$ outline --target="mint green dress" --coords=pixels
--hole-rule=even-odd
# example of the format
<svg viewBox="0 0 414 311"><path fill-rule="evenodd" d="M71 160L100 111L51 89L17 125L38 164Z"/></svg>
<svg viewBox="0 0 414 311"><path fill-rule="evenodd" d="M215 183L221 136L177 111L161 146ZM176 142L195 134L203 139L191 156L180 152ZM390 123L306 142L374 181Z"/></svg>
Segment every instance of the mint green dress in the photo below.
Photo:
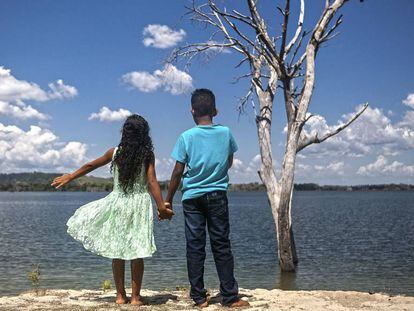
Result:
<svg viewBox="0 0 414 311"><path fill-rule="evenodd" d="M101 256L109 258L114 258L128 260L149 257L156 251L153 232L153 211L151 198L148 192L145 172L143 169L141 175L137 180L131 193L125 194L120 186L118 178L118 170L114 164L114 186L113 191L103 198L89 203L78 208L74 214L67 222L67 231L73 238L81 243L85 249Z"/></svg>

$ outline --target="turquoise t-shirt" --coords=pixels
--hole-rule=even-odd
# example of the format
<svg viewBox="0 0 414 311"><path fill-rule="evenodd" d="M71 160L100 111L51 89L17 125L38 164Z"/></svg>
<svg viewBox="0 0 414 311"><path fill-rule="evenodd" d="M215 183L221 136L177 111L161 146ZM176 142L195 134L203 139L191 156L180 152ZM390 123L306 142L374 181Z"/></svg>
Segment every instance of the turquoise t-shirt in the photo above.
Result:
<svg viewBox="0 0 414 311"><path fill-rule="evenodd" d="M186 164L186 171L183 177L183 184L182 191L183 195L182 200L200 197L204 194L213 191L222 190L227 191L229 178L228 173L229 166L228 157L237 151L238 147L236 142L229 128L221 125L202 125L191 128L180 135L172 152L171 156L177 161Z"/></svg>

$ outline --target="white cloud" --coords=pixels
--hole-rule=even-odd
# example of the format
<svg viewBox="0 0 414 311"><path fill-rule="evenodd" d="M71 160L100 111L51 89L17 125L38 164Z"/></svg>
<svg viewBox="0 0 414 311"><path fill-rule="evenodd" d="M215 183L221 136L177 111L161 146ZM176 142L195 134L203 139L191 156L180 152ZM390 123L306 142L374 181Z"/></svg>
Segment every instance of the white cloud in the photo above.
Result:
<svg viewBox="0 0 414 311"><path fill-rule="evenodd" d="M412 111L406 111L404 115L402 120L398 123L398 126L409 129L414 130L414 110Z"/></svg>
<svg viewBox="0 0 414 311"><path fill-rule="evenodd" d="M35 119L44 120L48 119L48 116L40 112L34 108L30 105L22 105L17 104L13 105L7 102L1 101L0 102L0 115L4 115L16 118L23 119L31 119L31 118Z"/></svg>
<svg viewBox="0 0 414 311"><path fill-rule="evenodd" d="M160 159L156 158L155 163L157 178L160 182L161 181L169 180L171 175L172 170L175 164L174 160L170 158L162 158Z"/></svg>
<svg viewBox="0 0 414 311"><path fill-rule="evenodd" d="M414 93L412 93L408 95L406 99L403 100L403 104L404 104L414 109Z"/></svg>
<svg viewBox="0 0 414 311"><path fill-rule="evenodd" d="M78 90L74 87L69 85L65 85L62 79L58 79L55 83L49 83L48 85L51 90L48 94L49 94L49 99L57 99L72 98L78 95Z"/></svg>
<svg viewBox="0 0 414 311"><path fill-rule="evenodd" d="M129 84L134 87L143 92L153 92L162 87L165 91L169 92L174 95L177 95L189 92L193 87L193 80L191 76L187 73L179 70L174 66L170 64L166 64L162 70L155 70L152 74L148 72L144 71L138 71L132 72L125 74L122 78L124 82Z"/></svg>
<svg viewBox="0 0 414 311"><path fill-rule="evenodd" d="M96 113L92 113L88 119L88 120L92 120L97 119L100 121L105 122L121 121L125 119L130 115L132 114L130 111L125 109L121 108L118 110L110 110L108 107L104 106L100 109L100 111Z"/></svg>
<svg viewBox="0 0 414 311"><path fill-rule="evenodd" d="M384 115L383 111L381 109L368 107L358 120L344 131L345 138L350 141L361 141L368 146L373 145L393 143L401 137L401 133L399 129L393 125L388 117ZM342 118L345 119L349 118L351 114L347 114Z"/></svg>
<svg viewBox="0 0 414 311"><path fill-rule="evenodd" d="M343 170L345 165L344 162L340 161L338 162L333 162L327 165L326 169L331 171L340 175L342 175L344 174L344 170Z"/></svg>
<svg viewBox="0 0 414 311"><path fill-rule="evenodd" d="M399 126L407 129L414 130L414 110L410 110L406 111L402 119L398 124ZM403 100L403 104L413 109L414 109L414 93L410 94L409 94L405 100ZM411 134L413 133L412 131Z"/></svg>
<svg viewBox="0 0 414 311"><path fill-rule="evenodd" d="M250 160L248 165L246 168L246 172L248 172L252 173L256 175L258 175L257 171L258 172L259 171L261 163L261 155L259 154L257 154Z"/></svg>
<svg viewBox="0 0 414 311"><path fill-rule="evenodd" d="M376 182L409 180L414 174L414 165L407 165L403 163L408 153L414 149L414 112L410 109L405 112L400 120L392 121L389 116L397 117L388 111L369 106L357 120L342 132L320 144L315 144L302 151L296 166L296 173L298 182L340 183L349 184L351 179L364 183L372 182L374 177ZM336 125L329 125L324 117L317 115L309 119L304 128L306 135L313 135L317 133L319 137L323 136L326 132L331 131L350 118L354 114L344 114ZM392 156L400 156L399 161L387 159ZM371 163L360 166L363 159ZM349 162L349 157L360 157L356 159ZM355 111L359 110L362 106L358 106Z"/></svg>
<svg viewBox="0 0 414 311"><path fill-rule="evenodd" d="M185 38L186 32L182 29L178 30L174 30L165 25L154 24L150 24L145 27L143 31L144 38L142 43L147 47L153 47L163 49L170 48L175 46Z"/></svg>
<svg viewBox="0 0 414 311"><path fill-rule="evenodd" d="M320 144L315 144L306 148L303 152L305 156L324 157L332 155L337 156L347 155L348 156L360 157L379 150L385 152L406 150L414 148L414 131L409 127L413 125L410 122L414 117L409 110L401 122L393 123L384 113L381 109L377 108L368 107L362 115L352 124L340 133ZM307 135L313 135L318 132L319 137L335 128L340 124L351 117L351 114L345 114L337 124L332 126L328 125L324 117L317 115L309 119L303 131ZM360 105L356 110L361 109Z"/></svg>
<svg viewBox="0 0 414 311"><path fill-rule="evenodd" d="M63 80L60 79L55 82L48 85L51 90L45 91L41 87L35 83L17 79L11 74L11 70L0 66L0 100L9 102L29 100L40 101L40 102L55 99L72 98L78 94L75 87L64 84Z"/></svg>
<svg viewBox="0 0 414 311"><path fill-rule="evenodd" d="M162 85L162 81L159 78L152 74L144 71L134 71L136 72L131 72L124 75L123 77L123 81L129 84L143 92L152 92L156 90Z"/></svg>
<svg viewBox="0 0 414 311"><path fill-rule="evenodd" d="M52 131L33 125L26 131L14 125L5 125L0 122L0 171L5 172L18 172L35 170L48 171L65 171L76 167L86 161L86 145L82 143L74 141L70 142L62 142Z"/></svg>
<svg viewBox="0 0 414 311"><path fill-rule="evenodd" d="M364 176L369 176L373 177L380 176L391 176L395 177L410 176L408 177L414 176L414 165L406 165L398 161L394 161L390 163L387 158L383 155L379 155L375 161L364 166L362 166L358 169L357 174Z"/></svg>
<svg viewBox="0 0 414 311"><path fill-rule="evenodd" d="M159 77L163 81L164 89L174 95L176 95L189 92L193 87L192 82L192 78L190 75L183 71L178 70L174 65L166 64L163 70L159 70L155 71L155 75Z"/></svg>
<svg viewBox="0 0 414 311"><path fill-rule="evenodd" d="M72 141L67 143L64 147L60 149L60 159L63 163L67 163L78 166L78 165L83 163L86 159L85 155L86 153L87 148L85 144L84 144L80 142Z"/></svg>
<svg viewBox="0 0 414 311"><path fill-rule="evenodd" d="M11 70L0 66L0 114L11 116L15 118L26 119L30 118L42 120L46 119L48 117L34 108L30 105L27 105L24 101L30 100L39 102L43 102L56 99L61 100L67 98L72 98L78 94L76 87L64 84L63 80L60 79L53 83L48 83L49 90L45 91L40 86L35 83L17 79L11 74Z"/></svg>
<svg viewBox="0 0 414 311"><path fill-rule="evenodd" d="M10 70L0 66L0 100L6 101L27 100L45 101L49 99L47 92L43 90L36 84L32 82L28 82L24 80L18 80L12 75Z"/></svg>
<svg viewBox="0 0 414 311"><path fill-rule="evenodd" d="M260 154L256 154L249 162L245 163L241 160L237 158L233 158L233 164L229 172L232 182L246 182L259 181L259 177L258 172L260 168L261 159Z"/></svg>
<svg viewBox="0 0 414 311"><path fill-rule="evenodd" d="M233 162L232 168L236 170L238 170L243 169L244 165L243 167L243 162L239 159L235 158L234 157Z"/></svg>
<svg viewBox="0 0 414 311"><path fill-rule="evenodd" d="M310 175L312 179L313 178L317 178L331 176L340 176L344 175L345 162L341 161L337 161L333 160L335 161L325 164L316 164L312 165L299 162L296 163L296 172L299 177L304 177L309 178Z"/></svg>

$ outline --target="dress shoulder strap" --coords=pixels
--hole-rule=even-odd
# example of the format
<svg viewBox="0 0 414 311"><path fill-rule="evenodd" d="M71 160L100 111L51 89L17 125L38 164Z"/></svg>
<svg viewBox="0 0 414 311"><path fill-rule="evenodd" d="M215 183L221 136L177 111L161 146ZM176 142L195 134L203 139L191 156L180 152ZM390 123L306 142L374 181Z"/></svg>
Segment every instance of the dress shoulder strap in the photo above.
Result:
<svg viewBox="0 0 414 311"><path fill-rule="evenodd" d="M112 157L112 162L114 160L118 147L115 147L114 150Z"/></svg>

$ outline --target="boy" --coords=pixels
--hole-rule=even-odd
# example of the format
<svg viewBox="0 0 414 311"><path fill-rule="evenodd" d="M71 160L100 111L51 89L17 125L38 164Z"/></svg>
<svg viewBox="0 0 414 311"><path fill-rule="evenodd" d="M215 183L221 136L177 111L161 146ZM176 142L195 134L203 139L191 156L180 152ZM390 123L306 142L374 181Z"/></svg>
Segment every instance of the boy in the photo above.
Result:
<svg viewBox="0 0 414 311"><path fill-rule="evenodd" d="M196 126L182 133L178 139L172 154L176 162L171 178L166 200L172 206L173 197L183 177L182 198L185 226L188 277L191 285L190 296L199 307L208 307L208 297L203 280L206 238L206 224L209 232L211 246L220 282L220 291L223 305L234 307L249 306L248 302L238 299L238 285L234 277L234 262L229 237L229 219L228 204L226 192L228 185L228 169L232 166L233 154L238 148L229 128L213 124L213 119L217 114L214 95L209 89L197 89L192 93L191 102L191 112ZM188 170L183 173L186 165Z"/></svg>

